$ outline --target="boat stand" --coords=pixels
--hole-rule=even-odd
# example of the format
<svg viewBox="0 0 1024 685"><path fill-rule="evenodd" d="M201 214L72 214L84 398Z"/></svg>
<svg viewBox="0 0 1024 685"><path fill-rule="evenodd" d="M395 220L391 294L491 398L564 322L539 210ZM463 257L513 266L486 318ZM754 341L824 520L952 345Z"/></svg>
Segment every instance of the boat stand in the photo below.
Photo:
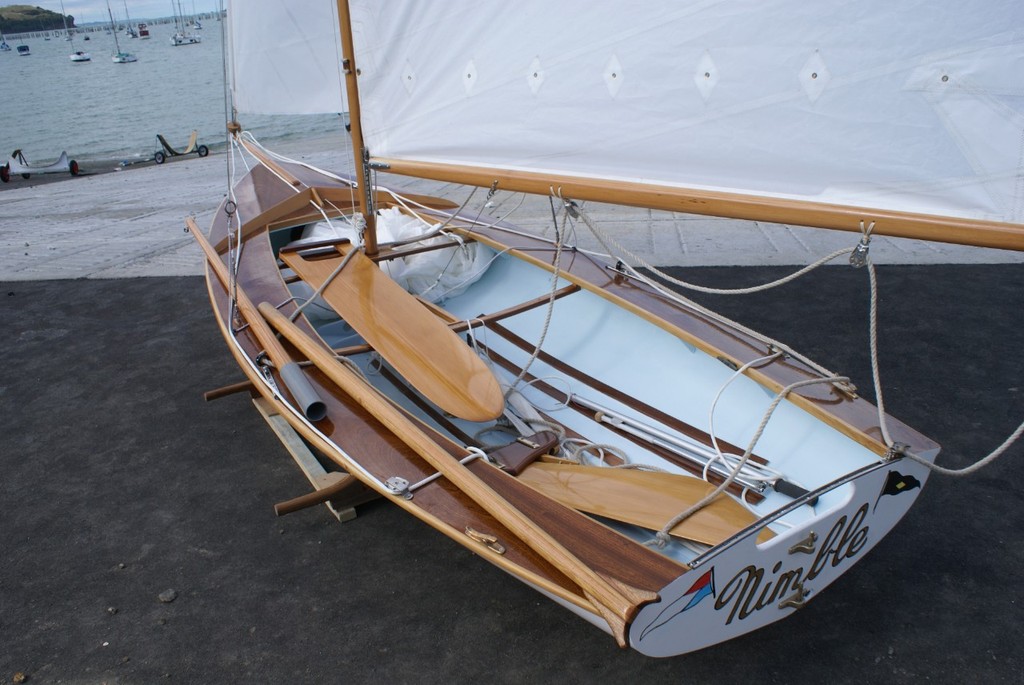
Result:
<svg viewBox="0 0 1024 685"><path fill-rule="evenodd" d="M275 513L279 516L322 504L341 522L351 521L357 517L356 507L381 497L379 493L366 486L348 473L335 471L327 471L302 439L267 399L257 394L251 381L243 381L204 393L204 400L210 401L242 392L249 392L253 403L261 415L314 487L312 492L274 505Z"/></svg>
<svg viewBox="0 0 1024 685"><path fill-rule="evenodd" d="M347 473L326 471L301 438L265 397L254 397L253 403L315 489L310 493L275 505L275 512L280 516L323 503L341 523L355 519L357 506L381 497L381 495L364 485L359 480Z"/></svg>

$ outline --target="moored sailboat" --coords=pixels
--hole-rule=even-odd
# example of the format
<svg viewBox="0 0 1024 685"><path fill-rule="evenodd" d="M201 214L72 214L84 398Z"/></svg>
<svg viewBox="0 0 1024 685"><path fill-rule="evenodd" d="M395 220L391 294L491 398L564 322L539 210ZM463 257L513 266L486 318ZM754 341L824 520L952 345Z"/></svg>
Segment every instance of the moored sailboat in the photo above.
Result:
<svg viewBox="0 0 1024 685"><path fill-rule="evenodd" d="M112 31L115 43L115 51L112 55L112 61L115 63L130 63L138 61L136 55L121 50L117 36L118 32L118 28L113 18L111 9L108 1L108 15L110 19Z"/></svg>
<svg viewBox="0 0 1024 685"><path fill-rule="evenodd" d="M89 53L75 49L74 45L72 32L68 29L66 13L62 2L61 1L62 18L67 41L71 43L72 50L73 52L68 56L71 62L79 63L91 61L91 56Z"/></svg>
<svg viewBox="0 0 1024 685"><path fill-rule="evenodd" d="M201 35L189 30L188 23L180 7L180 2L172 3L172 8L174 12L175 30L170 39L172 46L177 46L192 45L201 43Z"/></svg>
<svg viewBox="0 0 1024 685"><path fill-rule="evenodd" d="M779 620L799 609L863 557L905 515L933 469L939 446L866 400L846 378L769 339L681 298L634 267L637 260L602 234L582 203L590 201L830 228L856 234L843 254L871 274L871 236L890 235L1024 250L1019 139L1023 116L1003 94L1019 91L1022 13L1015 3L960 3L955 21L921 30L919 14L880 3L871 17L852 4L808 18L803 3L660 3L637 8L587 3L481 5L460 1L395 3L353 2L235 3L229 11L234 109L253 113L350 112L356 174L349 179L276 158L233 123L232 142L258 162L240 179L206 234L189 224L207 258L209 295L221 332L262 408L282 418L335 468L310 501L357 502L380 495L643 654L663 656L700 649ZM488 189L549 195L559 215L551 238L530 234L478 209L373 182L378 171ZM571 233L588 228L600 237L608 255L578 250Z"/></svg>
<svg viewBox="0 0 1024 685"><path fill-rule="evenodd" d="M126 0L124 0L124 7L126 15L125 35L130 38L138 38L138 33L133 25L132 25L126 2Z"/></svg>

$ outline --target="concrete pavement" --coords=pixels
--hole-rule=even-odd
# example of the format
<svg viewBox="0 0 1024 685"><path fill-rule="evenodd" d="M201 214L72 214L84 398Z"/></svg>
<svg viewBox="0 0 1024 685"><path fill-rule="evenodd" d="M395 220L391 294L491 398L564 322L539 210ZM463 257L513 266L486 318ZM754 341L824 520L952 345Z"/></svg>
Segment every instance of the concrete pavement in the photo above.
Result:
<svg viewBox="0 0 1024 685"><path fill-rule="evenodd" d="M226 156L216 152L207 157L172 158L168 163L74 177L59 175L26 180L16 177L0 187L0 280L20 280L198 275L202 272L202 255L183 229L185 216L193 215L204 228L228 190ZM858 241L855 234L620 207L589 203L586 209L595 222L629 250L658 266L728 266L803 265ZM977 249L879 237L872 240L872 257L878 264L1021 263L1024 253ZM352 169L344 137L288 142L277 151L335 172ZM551 231L551 214L547 198L528 198L507 219L531 232ZM453 185L414 180L402 184L414 191L443 195L461 204L469 191ZM522 196L500 192L485 211L498 217L516 206ZM580 248L604 251L581 223L575 237ZM469 207L480 208L486 193L478 191ZM105 170L96 163L90 171L101 172L115 167L112 161Z"/></svg>

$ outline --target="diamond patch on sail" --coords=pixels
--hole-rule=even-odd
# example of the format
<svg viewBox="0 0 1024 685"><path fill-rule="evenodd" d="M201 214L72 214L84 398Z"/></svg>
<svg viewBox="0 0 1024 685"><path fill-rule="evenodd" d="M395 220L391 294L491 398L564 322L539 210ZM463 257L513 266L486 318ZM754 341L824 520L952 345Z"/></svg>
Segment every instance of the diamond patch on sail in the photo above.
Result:
<svg viewBox="0 0 1024 685"><path fill-rule="evenodd" d="M614 99L621 87L623 80L623 73L622 66L614 53L607 64L603 73L603 76L609 92Z"/></svg>
<svg viewBox="0 0 1024 685"><path fill-rule="evenodd" d="M705 50L696 67L694 75L694 82L704 101L708 101L712 92L719 80L718 68L711 57L709 51Z"/></svg>
<svg viewBox="0 0 1024 685"><path fill-rule="evenodd" d="M819 52L815 51L801 69L799 77L802 88L811 102L816 102L826 88L831 78L831 74Z"/></svg>

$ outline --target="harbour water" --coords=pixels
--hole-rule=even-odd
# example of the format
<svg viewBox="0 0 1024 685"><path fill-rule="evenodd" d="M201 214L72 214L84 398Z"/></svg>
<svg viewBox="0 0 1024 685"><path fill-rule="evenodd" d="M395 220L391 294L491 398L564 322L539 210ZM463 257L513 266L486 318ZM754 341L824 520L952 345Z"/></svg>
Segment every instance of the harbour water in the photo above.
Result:
<svg viewBox="0 0 1024 685"><path fill-rule="evenodd" d="M93 31L88 42L77 36L72 43L59 36L46 40L41 37L24 39L32 55L20 57L15 50L0 53L0 164L16 149L20 149L31 163L52 162L65 150L85 168L111 163L132 163L151 158L159 146L155 136L160 132L172 147L183 149L193 128L199 132L199 140L212 149L224 146L226 117L221 22L209 19L201 32L201 44L172 47L173 23L150 25L151 38L143 40L117 35L121 50L136 54L138 62L115 65L110 56L116 51L113 34ZM334 134L345 125L339 115L288 116L243 116L242 124L269 145L291 139ZM68 56L77 49L92 54L90 62L72 63ZM7 39L13 48L23 41Z"/></svg>

